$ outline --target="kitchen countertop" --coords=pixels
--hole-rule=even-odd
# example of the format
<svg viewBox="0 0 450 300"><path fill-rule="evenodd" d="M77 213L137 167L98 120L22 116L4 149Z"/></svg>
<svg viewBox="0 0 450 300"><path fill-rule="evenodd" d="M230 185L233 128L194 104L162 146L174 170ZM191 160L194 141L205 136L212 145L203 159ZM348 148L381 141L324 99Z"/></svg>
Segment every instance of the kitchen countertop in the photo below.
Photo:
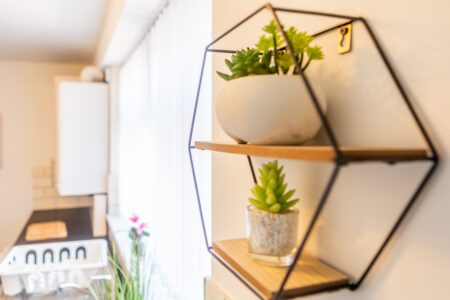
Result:
<svg viewBox="0 0 450 300"><path fill-rule="evenodd" d="M92 228L90 216L90 208L87 207L83 208L78 208L54 210L50 210L34 211L25 226L15 244L19 245L41 243L59 242L66 241L71 241L93 239ZM25 237L27 226L33 223L47 222L51 221L62 221L66 223L67 231L68 234L67 238L61 239L51 239L36 241L26 241Z"/></svg>

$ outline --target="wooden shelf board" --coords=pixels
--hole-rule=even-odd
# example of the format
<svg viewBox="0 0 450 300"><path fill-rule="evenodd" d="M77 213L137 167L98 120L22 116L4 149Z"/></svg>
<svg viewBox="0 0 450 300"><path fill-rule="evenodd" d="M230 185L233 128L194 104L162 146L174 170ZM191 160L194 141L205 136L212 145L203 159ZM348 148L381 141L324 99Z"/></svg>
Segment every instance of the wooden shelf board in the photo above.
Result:
<svg viewBox="0 0 450 300"><path fill-rule="evenodd" d="M281 283L286 273L287 268L266 266L255 262L248 252L248 243L246 238L241 239L237 239L218 241L213 243L213 251L219 256L238 273L243 278L258 290L267 298L271 299L278 290ZM333 288L345 287L348 283L348 276L336 270L324 263L312 257L302 256L287 282L284 290L282 296L287 297L291 297L314 293Z"/></svg>
<svg viewBox="0 0 450 300"><path fill-rule="evenodd" d="M216 151L221 152L254 156L303 160L330 162L334 161L335 155L333 147L329 146L267 146L247 144L231 144L197 141L194 146L198 149ZM426 149L416 148L362 148L342 147L341 151L344 159L353 160L384 160L407 159L427 159L427 153Z"/></svg>

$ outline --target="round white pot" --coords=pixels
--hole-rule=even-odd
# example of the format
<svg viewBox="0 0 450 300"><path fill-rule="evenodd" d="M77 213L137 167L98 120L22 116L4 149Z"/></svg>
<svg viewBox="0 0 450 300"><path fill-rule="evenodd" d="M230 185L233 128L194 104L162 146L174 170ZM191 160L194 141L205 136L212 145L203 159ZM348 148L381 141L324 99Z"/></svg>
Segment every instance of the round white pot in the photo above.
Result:
<svg viewBox="0 0 450 300"><path fill-rule="evenodd" d="M219 122L226 133L239 143L247 142L253 144L277 145L302 144L313 138L321 127L321 121L304 83L298 75L254 75L228 81L220 93L216 105L216 111ZM311 80L311 84L323 111L326 111L326 100L324 92Z"/></svg>

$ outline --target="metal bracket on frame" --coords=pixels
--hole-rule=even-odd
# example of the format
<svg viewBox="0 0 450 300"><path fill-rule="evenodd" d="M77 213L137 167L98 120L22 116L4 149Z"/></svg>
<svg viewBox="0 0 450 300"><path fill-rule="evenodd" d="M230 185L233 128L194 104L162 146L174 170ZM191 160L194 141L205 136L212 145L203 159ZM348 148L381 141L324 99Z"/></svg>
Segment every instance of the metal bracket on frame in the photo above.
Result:
<svg viewBox="0 0 450 300"><path fill-rule="evenodd" d="M351 51L352 41L352 24L350 23L340 27L338 31L337 48L337 53L339 54L343 54L347 53Z"/></svg>

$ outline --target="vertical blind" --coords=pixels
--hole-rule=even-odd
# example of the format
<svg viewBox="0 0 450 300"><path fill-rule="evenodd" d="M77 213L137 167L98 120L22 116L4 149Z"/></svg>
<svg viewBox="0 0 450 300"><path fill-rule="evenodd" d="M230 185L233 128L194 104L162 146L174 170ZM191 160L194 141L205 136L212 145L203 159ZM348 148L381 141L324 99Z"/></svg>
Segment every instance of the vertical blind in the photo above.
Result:
<svg viewBox="0 0 450 300"><path fill-rule="evenodd" d="M121 215L127 216L134 212L142 216L149 224L151 250L153 254L152 278L150 287L152 299L203 299L203 278L210 273L210 258L206 250L198 211L187 149L191 120L204 48L211 39L211 2L203 0L172 0L163 11L145 38L120 70L119 130L119 172L118 176L119 204ZM208 154L194 157L198 169L200 193L210 199L211 186L210 177L211 163ZM195 133L205 139L209 139L211 135L211 111L209 103L206 103L198 120L199 128ZM206 81L202 94L206 98L210 95L209 70L206 70ZM209 203L204 203L205 215L209 216L210 207Z"/></svg>

